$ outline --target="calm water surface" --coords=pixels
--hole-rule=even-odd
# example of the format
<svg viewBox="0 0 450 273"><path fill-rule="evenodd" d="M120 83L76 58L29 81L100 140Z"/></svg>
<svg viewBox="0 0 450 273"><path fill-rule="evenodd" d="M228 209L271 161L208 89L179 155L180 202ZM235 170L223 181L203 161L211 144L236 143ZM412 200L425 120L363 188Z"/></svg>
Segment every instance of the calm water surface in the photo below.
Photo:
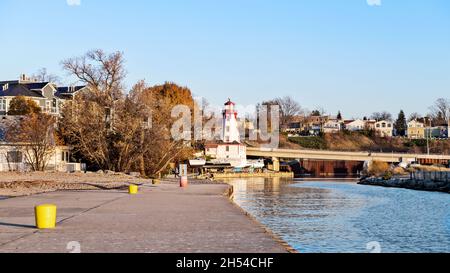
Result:
<svg viewBox="0 0 450 273"><path fill-rule="evenodd" d="M382 252L396 253L425 252L450 252L450 194L436 193L358 185L352 182L325 181L315 182L306 182L278 179L256 179L239 179L227 181L235 186L235 201L243 208L272 230L299 251L304 253L367 252L367 243L372 242L379 242Z"/></svg>

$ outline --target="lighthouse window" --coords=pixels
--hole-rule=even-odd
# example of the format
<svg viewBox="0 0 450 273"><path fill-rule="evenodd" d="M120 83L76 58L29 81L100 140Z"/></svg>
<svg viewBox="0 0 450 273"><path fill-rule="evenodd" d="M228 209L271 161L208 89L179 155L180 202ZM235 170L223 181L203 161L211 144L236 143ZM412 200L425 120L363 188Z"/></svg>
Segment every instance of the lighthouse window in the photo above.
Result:
<svg viewBox="0 0 450 273"><path fill-rule="evenodd" d="M230 151L230 147L228 146L226 146L226 152L229 152Z"/></svg>
<svg viewBox="0 0 450 273"><path fill-rule="evenodd" d="M226 128L226 132L230 132L230 126L227 126Z"/></svg>

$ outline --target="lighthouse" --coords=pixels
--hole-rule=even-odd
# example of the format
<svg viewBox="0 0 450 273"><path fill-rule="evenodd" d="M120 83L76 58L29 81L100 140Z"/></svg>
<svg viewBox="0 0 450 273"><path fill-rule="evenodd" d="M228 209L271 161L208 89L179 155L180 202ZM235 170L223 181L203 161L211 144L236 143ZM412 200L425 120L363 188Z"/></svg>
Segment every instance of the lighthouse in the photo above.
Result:
<svg viewBox="0 0 450 273"><path fill-rule="evenodd" d="M241 142L238 124L238 113L236 109L236 104L229 99L224 105L224 108L222 112L222 131L220 135L220 140L210 142L205 144L205 154L212 158L212 163L219 165L228 165L231 167L245 167L247 163L246 154L246 146Z"/></svg>
<svg viewBox="0 0 450 273"><path fill-rule="evenodd" d="M238 113L235 109L235 103L234 103L229 99L225 104L225 108L223 111L223 117L222 136L221 138L224 143L236 143L234 142L240 143L240 135L238 127L238 120L237 122Z"/></svg>

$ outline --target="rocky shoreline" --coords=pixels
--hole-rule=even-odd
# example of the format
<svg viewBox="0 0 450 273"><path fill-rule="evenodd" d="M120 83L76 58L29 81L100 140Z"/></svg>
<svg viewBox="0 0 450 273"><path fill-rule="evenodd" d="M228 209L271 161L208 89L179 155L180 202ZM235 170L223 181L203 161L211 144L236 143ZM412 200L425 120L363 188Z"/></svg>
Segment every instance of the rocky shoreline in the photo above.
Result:
<svg viewBox="0 0 450 273"><path fill-rule="evenodd" d="M387 180L382 178L374 177L368 178L362 178L358 184L362 185L377 186L397 188L401 188L414 190L439 192L450 193L450 181L439 181L425 180L421 180L406 178L394 178Z"/></svg>

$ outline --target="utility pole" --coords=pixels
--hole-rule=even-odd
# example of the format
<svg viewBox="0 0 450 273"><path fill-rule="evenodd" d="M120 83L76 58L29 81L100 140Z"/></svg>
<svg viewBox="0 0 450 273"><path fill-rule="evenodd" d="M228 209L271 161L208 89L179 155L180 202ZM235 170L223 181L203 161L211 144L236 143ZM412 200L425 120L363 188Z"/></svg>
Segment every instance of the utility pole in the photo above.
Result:
<svg viewBox="0 0 450 273"><path fill-rule="evenodd" d="M447 139L449 139L450 137L450 109L447 109Z"/></svg>
<svg viewBox="0 0 450 273"><path fill-rule="evenodd" d="M428 119L429 122L428 133L426 134L427 138L427 154L430 155L430 143L432 124L430 116Z"/></svg>

